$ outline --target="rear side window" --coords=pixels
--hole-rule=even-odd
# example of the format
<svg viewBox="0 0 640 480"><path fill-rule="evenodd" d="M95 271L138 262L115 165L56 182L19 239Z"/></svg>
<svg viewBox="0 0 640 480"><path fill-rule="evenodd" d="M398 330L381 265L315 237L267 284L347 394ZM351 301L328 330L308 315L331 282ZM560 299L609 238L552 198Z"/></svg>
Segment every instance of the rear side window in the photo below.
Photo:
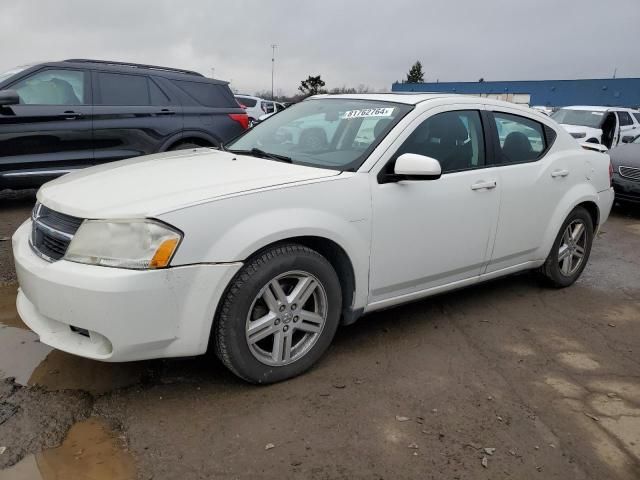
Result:
<svg viewBox="0 0 640 480"><path fill-rule="evenodd" d="M13 85L12 88L16 90L19 96L21 104L44 105L82 105L87 103L85 91L85 73L81 71L61 69L62 70L47 69L33 74Z"/></svg>
<svg viewBox="0 0 640 480"><path fill-rule="evenodd" d="M232 93L226 85L219 85L211 83L185 81L179 80L174 80L174 83L189 95L189 96L202 105L210 107L230 107L237 108L237 103L233 97Z"/></svg>
<svg viewBox="0 0 640 480"><path fill-rule="evenodd" d="M633 124L633 122L629 113L623 111L619 111L617 112L619 120L621 126L628 126Z"/></svg>
<svg viewBox="0 0 640 480"><path fill-rule="evenodd" d="M97 76L99 91L100 92L97 103L103 105L114 105L145 106L150 105L150 100L148 80L145 76L98 72Z"/></svg>
<svg viewBox="0 0 640 480"><path fill-rule="evenodd" d="M637 121L639 124L640 122L640 113L633 113L633 115Z"/></svg>
<svg viewBox="0 0 640 480"><path fill-rule="evenodd" d="M494 112L493 114L498 135L500 148L498 163L519 163L535 161L543 155L547 148L547 142L545 139L545 129L542 124L533 120L520 116L503 113Z"/></svg>
<svg viewBox="0 0 640 480"><path fill-rule="evenodd" d="M244 97L235 97L238 102L244 106L250 108L255 107L257 103L257 100L255 99Z"/></svg>
<svg viewBox="0 0 640 480"><path fill-rule="evenodd" d="M406 153L414 153L434 158L440 162L443 173L458 171L476 168L484 165L484 139L482 123L479 112L475 111L452 111L434 115L426 120L415 129L396 153L396 158L400 155ZM372 135L376 136L375 127Z"/></svg>

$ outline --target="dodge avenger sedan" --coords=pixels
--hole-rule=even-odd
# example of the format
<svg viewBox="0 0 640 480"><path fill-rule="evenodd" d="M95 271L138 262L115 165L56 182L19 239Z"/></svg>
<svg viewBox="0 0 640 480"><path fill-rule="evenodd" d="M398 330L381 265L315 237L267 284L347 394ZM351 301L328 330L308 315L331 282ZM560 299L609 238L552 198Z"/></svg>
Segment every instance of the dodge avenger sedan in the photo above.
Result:
<svg viewBox="0 0 640 480"><path fill-rule="evenodd" d="M268 119L219 150L205 148L165 153L89 168L47 183L39 190L32 216L13 235L13 247L20 288L16 304L23 320L48 345L84 357L111 362L198 355L212 348L225 365L238 376L253 383L273 383L300 374L317 362L329 346L339 325L351 324L364 314L520 271L537 269L553 287L567 287L577 280L587 263L596 230L607 220L613 201L609 156L583 149L554 120L530 109L485 98L432 94L374 94L312 97ZM314 131L290 134L306 124Z"/></svg>

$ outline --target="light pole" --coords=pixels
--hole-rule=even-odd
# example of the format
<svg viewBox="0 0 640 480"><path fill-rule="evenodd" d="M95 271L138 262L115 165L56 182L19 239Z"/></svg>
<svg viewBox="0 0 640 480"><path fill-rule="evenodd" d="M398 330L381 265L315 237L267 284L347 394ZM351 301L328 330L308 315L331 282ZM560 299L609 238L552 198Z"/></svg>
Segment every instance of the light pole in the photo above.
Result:
<svg viewBox="0 0 640 480"><path fill-rule="evenodd" d="M272 51L272 69L271 90L271 97L273 101L274 99L274 80L275 60L275 53L276 49L278 46L277 44L273 44L271 45Z"/></svg>

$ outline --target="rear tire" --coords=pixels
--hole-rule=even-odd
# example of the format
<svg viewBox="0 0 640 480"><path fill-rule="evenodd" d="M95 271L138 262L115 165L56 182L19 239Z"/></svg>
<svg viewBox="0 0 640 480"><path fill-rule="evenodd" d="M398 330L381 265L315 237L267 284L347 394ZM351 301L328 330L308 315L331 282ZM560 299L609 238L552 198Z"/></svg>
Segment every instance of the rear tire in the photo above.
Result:
<svg viewBox="0 0 640 480"><path fill-rule="evenodd" d="M342 300L340 284L336 272L328 261L317 252L298 244L283 244L264 251L249 260L232 281L224 296L215 321L213 342L218 358L236 375L252 383L266 384L281 381L302 374L318 361L330 345L339 324Z"/></svg>
<svg viewBox="0 0 640 480"><path fill-rule="evenodd" d="M580 276L586 266L590 255L594 234L593 220L587 210L582 207L576 207L569 215L563 224L555 240L550 253L540 271L550 286L557 288L564 288L573 284Z"/></svg>

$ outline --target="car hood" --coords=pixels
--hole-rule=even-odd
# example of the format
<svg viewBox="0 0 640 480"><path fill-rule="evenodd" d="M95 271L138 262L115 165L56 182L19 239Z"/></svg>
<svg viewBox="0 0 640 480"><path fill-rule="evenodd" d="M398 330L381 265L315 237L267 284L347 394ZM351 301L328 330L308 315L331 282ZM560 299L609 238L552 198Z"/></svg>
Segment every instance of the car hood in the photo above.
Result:
<svg viewBox="0 0 640 480"><path fill-rule="evenodd" d="M636 168L640 168L640 144L623 144L609 151L610 158L614 167L623 166L627 166Z"/></svg>
<svg viewBox="0 0 640 480"><path fill-rule="evenodd" d="M572 133L580 133L585 132L583 133L599 136L602 134L602 131L599 129L586 126L575 125L565 124L560 124L567 132Z"/></svg>
<svg viewBox="0 0 640 480"><path fill-rule="evenodd" d="M83 218L136 218L153 216L189 205L222 197L276 186L336 176L338 171L291 164L203 148L158 154L120 161L80 170L63 176L42 186L37 195L38 200L50 208L67 214Z"/></svg>

